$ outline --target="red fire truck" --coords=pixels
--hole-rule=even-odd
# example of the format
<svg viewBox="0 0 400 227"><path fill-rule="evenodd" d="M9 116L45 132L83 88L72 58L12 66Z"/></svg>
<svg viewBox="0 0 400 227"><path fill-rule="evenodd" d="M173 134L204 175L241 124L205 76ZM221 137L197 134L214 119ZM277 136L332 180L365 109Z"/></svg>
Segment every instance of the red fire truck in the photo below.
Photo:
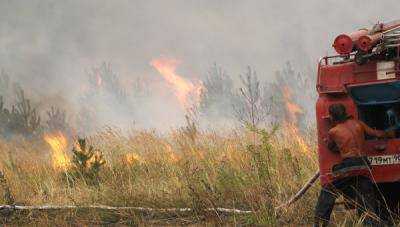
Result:
<svg viewBox="0 0 400 227"><path fill-rule="evenodd" d="M394 126L393 120L400 121L400 33L400 21L395 21L388 23L378 23L370 29L361 29L353 33L339 35L335 40L333 46L339 55L320 58L318 67L317 89L319 96L316 106L316 111L318 134L318 147L320 174L320 180L323 186L336 179L332 173L332 167L342 161L340 155L328 150L325 140L332 125L329 119L328 108L331 104L340 103L345 105L349 115L364 122L371 127L376 129L385 130ZM400 202L400 143L400 133L396 132L396 138L388 139L366 138L365 154L370 161L372 166L371 179L376 182L381 194L391 198L385 201L393 208Z"/></svg>

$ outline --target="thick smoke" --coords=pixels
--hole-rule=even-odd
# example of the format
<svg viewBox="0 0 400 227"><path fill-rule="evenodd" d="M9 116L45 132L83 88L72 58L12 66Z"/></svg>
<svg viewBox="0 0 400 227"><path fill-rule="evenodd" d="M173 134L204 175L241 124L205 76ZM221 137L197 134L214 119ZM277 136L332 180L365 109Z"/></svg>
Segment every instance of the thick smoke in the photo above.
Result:
<svg viewBox="0 0 400 227"><path fill-rule="evenodd" d="M70 114L82 111L82 100L89 100L82 97L82 92L90 81L90 74L94 68L101 67L103 62L110 62L114 73L125 89L127 99L122 104L115 100L114 94L109 92L102 93L102 97L92 99L86 105L100 107L96 109L98 125L111 124L127 126L135 124L141 127L152 127L166 129L178 125L184 121L182 110L173 94L158 73L149 63L152 59L162 56L177 59L182 63L178 66L179 74L184 76L189 80L204 79L215 61L222 66L234 80L250 66L256 70L261 81L274 81L276 71L281 69L287 61L292 62L294 68L307 73L310 67L316 67L316 62L319 57L333 52L331 44L336 35L378 22L397 19L399 8L396 0L381 1L369 0L358 0L354 1L338 0L322 1L318 0L300 1L295 0L253 1L178 0L162 1L149 0L143 1L71 0L67 1L47 0L16 1L0 0L0 67L8 73L13 81L18 81L42 108L57 105L67 109ZM133 95L139 90L141 96Z"/></svg>

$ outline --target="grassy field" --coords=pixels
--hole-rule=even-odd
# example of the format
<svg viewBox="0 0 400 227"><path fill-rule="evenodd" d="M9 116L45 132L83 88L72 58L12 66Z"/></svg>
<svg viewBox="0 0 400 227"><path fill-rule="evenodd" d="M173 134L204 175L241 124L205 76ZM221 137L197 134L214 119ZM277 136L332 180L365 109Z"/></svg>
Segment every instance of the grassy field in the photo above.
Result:
<svg viewBox="0 0 400 227"><path fill-rule="evenodd" d="M318 169L314 133L300 135L294 127L284 127L273 133L261 130L256 131L240 130L222 134L211 132L201 132L185 128L162 134L152 131L132 131L127 134L111 128L107 128L88 139L91 144L102 152L106 162L100 169L99 174L89 181L85 176L75 177L73 183L65 177L70 173L71 148L74 140L67 137L67 147L63 148L66 156L64 161L60 161L49 145L42 139L27 140L21 137L0 141L1 162L0 166L5 175L7 182L3 187L9 187L17 205L94 205L127 206L159 208L193 208L192 212L185 214L178 213L170 214L119 212L98 212L94 210L73 210L66 212L21 212L17 214L10 214L4 221L21 224L56 225L107 223L132 224L198 224L215 223L272 225L285 224L307 224L312 222L312 214L319 187L318 183L302 198L290 207L277 210L275 208L290 198ZM225 215L203 210L217 207L232 208L251 211L254 213ZM1 196L2 204L7 203L7 196Z"/></svg>

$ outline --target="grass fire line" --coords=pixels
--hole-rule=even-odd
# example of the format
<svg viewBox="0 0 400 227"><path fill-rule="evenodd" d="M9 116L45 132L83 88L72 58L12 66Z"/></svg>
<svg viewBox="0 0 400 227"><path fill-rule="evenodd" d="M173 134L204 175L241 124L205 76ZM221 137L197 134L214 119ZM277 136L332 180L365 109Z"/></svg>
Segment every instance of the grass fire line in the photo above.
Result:
<svg viewBox="0 0 400 227"><path fill-rule="evenodd" d="M297 210L299 206L312 208L314 203L315 188L310 188L310 196L302 198L301 203L293 205L279 211L286 214L277 218L275 209L301 188L300 182L306 182L309 176L313 176L316 166L316 157L312 155L304 155L304 151L312 153L313 147L299 152L303 145L292 139L293 134L289 135L287 130L282 131L266 140L262 140L256 150L246 145L254 142L252 136L235 132L223 136L199 131L194 141L186 132L178 130L162 136L150 131L140 131L128 136L122 135L116 131L109 129L92 136L89 141L73 147L72 158L68 156L71 142L61 133L49 134L43 137L47 143L43 145L35 141L1 141L10 144L14 143L18 146L5 146L0 152L5 158L7 153L14 153L19 146L29 144L29 149L19 151L22 158L13 160L14 166L2 164L7 181L17 205L12 207L5 205L3 209L27 210L31 209L47 212L53 209L59 210L78 209L101 209L118 210L131 209L140 213L141 209L154 213L162 213L167 216L177 212L190 212L194 217L212 213L225 213L227 218L238 213L244 220L249 218L255 223L268 223L285 222L285 217L298 217L298 223L303 221ZM72 171L77 169L74 165L74 155L79 149L92 154L92 160L99 148L101 148L103 159L109 164L100 166L96 176L85 172L74 176L73 180L60 177L63 171ZM44 145L51 151L52 163L46 165L39 157ZM308 144L312 144L313 137L301 137ZM19 168L18 174L12 168ZM32 183L26 184L27 178ZM265 221L265 217L273 218ZM278 179L286 179L284 182Z"/></svg>

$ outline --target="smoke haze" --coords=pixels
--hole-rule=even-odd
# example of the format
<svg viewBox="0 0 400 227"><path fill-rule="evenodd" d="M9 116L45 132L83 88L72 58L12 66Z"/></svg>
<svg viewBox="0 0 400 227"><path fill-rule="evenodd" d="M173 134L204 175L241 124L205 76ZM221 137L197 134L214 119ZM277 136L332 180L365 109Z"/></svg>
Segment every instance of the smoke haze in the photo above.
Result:
<svg viewBox="0 0 400 227"><path fill-rule="evenodd" d="M330 45L336 35L364 27L369 27L379 21L388 21L396 19L400 8L397 0L378 1L372 0L330 0L326 1L316 0L299 1L295 0L254 1L210 0L178 0L160 1L150 0L142 1L72 0L66 1L44 0L17 1L0 0L0 67L10 74L13 80L20 82L25 89L47 105L54 103L68 107L72 111L77 111L80 101L80 91L88 79L87 75L94 67L98 67L104 62L110 62L114 71L129 91L137 80L150 81L147 92L141 100L140 105L124 106L127 110L134 109L138 111L122 111L120 107L111 108L121 111L110 112L107 108L115 104L115 100L106 97L107 103L91 103L104 108L98 118L99 123L128 124L135 122L144 127L168 128L184 119L182 111L160 75L149 63L155 58L168 57L176 59L181 62L177 69L179 73L189 80L204 78L209 67L215 62L222 66L233 78L243 72L248 64L253 67L262 81L273 81L275 71L280 69L285 62L292 61L296 69L300 71L308 67L316 67L316 62L319 57L334 52Z"/></svg>

